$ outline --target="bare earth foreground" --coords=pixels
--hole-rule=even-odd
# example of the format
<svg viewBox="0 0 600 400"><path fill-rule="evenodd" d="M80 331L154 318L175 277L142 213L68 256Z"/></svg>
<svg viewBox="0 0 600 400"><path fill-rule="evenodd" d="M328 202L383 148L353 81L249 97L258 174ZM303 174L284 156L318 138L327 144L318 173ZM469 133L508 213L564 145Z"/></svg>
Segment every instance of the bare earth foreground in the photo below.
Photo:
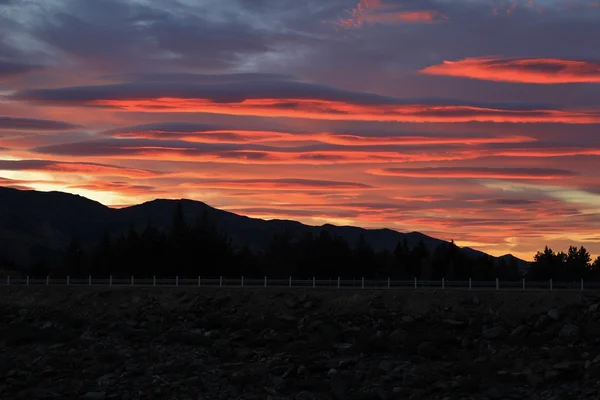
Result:
<svg viewBox="0 0 600 400"><path fill-rule="evenodd" d="M43 287L1 287L0 292L0 399L299 399L597 399L600 386L600 300L587 292L478 292L264 289Z"/></svg>

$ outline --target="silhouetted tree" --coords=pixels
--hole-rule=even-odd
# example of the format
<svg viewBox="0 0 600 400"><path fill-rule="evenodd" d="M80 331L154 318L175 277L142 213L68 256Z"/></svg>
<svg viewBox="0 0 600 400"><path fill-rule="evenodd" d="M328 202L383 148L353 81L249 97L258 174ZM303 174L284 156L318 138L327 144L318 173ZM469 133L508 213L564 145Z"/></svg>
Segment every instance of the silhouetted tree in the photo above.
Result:
<svg viewBox="0 0 600 400"><path fill-rule="evenodd" d="M84 263L84 251L82 246L77 238L72 238L66 250L64 268L65 266L65 274L76 278L80 278L88 274L87 273Z"/></svg>
<svg viewBox="0 0 600 400"><path fill-rule="evenodd" d="M108 231L104 231L93 255L93 260L92 260L90 273L93 275L99 275L113 272L112 270L114 259L113 249L111 240L110 235Z"/></svg>
<svg viewBox="0 0 600 400"><path fill-rule="evenodd" d="M537 252L534 258L534 262L528 274L528 278L532 279L543 280L553 279L564 281L569 281L583 278L589 275L592 268L591 257L588 251L582 245L579 249L574 246L570 246L567 253L562 252L556 253L550 248L546 246L543 252Z"/></svg>

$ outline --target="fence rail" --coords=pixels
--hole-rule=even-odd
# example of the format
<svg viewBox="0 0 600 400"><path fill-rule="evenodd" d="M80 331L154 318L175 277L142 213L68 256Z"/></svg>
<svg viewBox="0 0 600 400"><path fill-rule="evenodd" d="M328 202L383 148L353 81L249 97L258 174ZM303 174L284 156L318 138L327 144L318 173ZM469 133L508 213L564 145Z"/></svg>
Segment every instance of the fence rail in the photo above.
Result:
<svg viewBox="0 0 600 400"><path fill-rule="evenodd" d="M335 279L321 279L315 277L311 279L297 279L290 277L286 279L265 277L261 278L201 277L149 277L95 277L89 276L85 278L75 277L47 277L43 278L35 277L15 278L8 276L0 282L0 286L95 286L122 287L126 286L147 287L213 287L236 288L303 288L326 289L434 289L453 290L595 290L600 289L600 282L584 281L561 282L545 281L502 281L498 279L494 281L478 281L470 279L465 281L429 280L420 280L416 278L411 280L371 279L347 279L339 277Z"/></svg>

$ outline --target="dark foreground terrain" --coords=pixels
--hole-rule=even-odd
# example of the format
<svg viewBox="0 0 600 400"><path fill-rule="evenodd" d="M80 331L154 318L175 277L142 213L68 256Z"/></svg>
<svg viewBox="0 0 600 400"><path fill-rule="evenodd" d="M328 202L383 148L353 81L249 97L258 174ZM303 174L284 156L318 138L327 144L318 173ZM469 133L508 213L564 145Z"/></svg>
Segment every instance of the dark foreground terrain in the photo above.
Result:
<svg viewBox="0 0 600 400"><path fill-rule="evenodd" d="M0 287L0 399L258 399L593 399L597 399L600 386L600 300L587 292L517 292L353 291L167 288L112 288Z"/></svg>

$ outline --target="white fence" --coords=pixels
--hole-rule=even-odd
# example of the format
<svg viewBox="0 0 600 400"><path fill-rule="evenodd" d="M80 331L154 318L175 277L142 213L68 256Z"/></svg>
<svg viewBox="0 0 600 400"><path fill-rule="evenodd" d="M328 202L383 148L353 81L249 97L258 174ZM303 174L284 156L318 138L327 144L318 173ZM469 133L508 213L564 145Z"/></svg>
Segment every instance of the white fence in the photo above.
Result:
<svg viewBox="0 0 600 400"><path fill-rule="evenodd" d="M12 278L8 275L4 280L0 280L0 286L110 286L121 287L125 286L148 287L213 287L236 288L303 288L326 289L413 289L474 290L573 290L600 289L600 282L584 282L584 280L568 282L538 281L502 281L498 279L494 281L478 281L470 279L466 281L428 280L404 280L378 279L365 280L365 278L357 279L318 279L314 277L310 279L295 279L291 277L284 279L276 279L265 277L261 279L250 278L208 277L187 278L177 276L168 278L154 277L148 278L132 277L101 277L73 278L68 276L63 278L52 277L38 278L31 277L19 278Z"/></svg>

